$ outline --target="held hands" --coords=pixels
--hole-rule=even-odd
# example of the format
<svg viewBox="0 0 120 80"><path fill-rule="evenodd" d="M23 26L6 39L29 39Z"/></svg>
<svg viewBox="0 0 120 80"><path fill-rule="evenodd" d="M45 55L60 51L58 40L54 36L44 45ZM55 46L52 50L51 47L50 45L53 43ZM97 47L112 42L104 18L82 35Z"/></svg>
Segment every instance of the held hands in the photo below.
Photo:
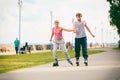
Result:
<svg viewBox="0 0 120 80"><path fill-rule="evenodd" d="M73 31L73 33L77 33L78 29L77 31L77 28L74 28Z"/></svg>
<svg viewBox="0 0 120 80"><path fill-rule="evenodd" d="M77 27L76 29L75 27L73 30L73 33L77 33L78 31ZM93 38L95 38L95 35L94 35L90 32Z"/></svg>

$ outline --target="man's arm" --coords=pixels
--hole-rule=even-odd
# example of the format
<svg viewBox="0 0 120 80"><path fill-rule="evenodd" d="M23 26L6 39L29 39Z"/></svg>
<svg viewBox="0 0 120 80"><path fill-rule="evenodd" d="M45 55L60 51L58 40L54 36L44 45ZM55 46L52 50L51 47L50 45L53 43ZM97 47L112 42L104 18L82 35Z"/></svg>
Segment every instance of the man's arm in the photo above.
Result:
<svg viewBox="0 0 120 80"><path fill-rule="evenodd" d="M91 35L93 37L95 37L92 33L90 29L89 28L85 22L85 26L87 30Z"/></svg>

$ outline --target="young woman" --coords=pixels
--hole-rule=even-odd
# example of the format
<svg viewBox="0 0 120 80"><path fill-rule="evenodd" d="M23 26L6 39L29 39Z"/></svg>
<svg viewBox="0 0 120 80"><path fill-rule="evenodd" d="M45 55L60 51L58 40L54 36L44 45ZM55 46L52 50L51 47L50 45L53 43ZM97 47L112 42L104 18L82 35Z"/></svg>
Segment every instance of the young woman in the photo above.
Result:
<svg viewBox="0 0 120 80"><path fill-rule="evenodd" d="M57 20L55 20L54 25L55 23L55 27L53 27L52 32L50 39L51 42L54 35L53 48L54 61L53 66L59 66L58 62L57 49L59 45L66 58L68 62L72 65L74 64L70 61L70 57L66 49L65 44L62 33L63 29L65 31L71 32L75 30L70 29L66 29L62 27L59 26L59 21Z"/></svg>

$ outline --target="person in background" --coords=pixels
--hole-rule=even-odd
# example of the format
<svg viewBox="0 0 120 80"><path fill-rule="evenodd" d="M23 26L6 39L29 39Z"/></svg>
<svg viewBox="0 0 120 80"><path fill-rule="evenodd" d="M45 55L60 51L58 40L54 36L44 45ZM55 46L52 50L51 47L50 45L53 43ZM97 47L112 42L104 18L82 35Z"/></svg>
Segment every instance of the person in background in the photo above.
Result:
<svg viewBox="0 0 120 80"><path fill-rule="evenodd" d="M17 37L16 40L14 42L16 54L18 54L20 43L20 42Z"/></svg>
<svg viewBox="0 0 120 80"><path fill-rule="evenodd" d="M26 42L25 45L25 50L28 50L28 42Z"/></svg>

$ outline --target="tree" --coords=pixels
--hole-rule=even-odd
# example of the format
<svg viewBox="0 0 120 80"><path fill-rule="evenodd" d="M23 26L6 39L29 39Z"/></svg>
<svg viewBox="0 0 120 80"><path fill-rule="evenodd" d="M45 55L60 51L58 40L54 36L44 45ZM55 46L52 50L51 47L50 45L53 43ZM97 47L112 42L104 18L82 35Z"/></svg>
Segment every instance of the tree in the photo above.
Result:
<svg viewBox="0 0 120 80"><path fill-rule="evenodd" d="M110 19L110 23L112 26L116 26L117 30L117 31L120 37L120 0L107 0L110 4L110 11L109 9L110 16L109 14Z"/></svg>

